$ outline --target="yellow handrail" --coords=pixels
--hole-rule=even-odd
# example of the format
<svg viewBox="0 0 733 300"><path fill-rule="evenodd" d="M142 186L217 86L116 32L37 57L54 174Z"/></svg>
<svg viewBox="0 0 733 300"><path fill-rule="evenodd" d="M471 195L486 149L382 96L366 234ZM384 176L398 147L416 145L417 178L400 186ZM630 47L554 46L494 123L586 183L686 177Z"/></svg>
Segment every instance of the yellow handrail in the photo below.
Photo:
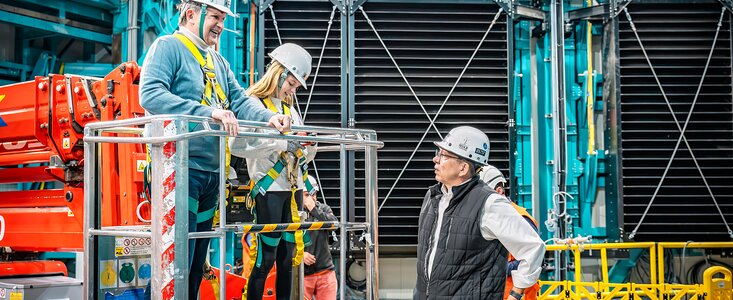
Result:
<svg viewBox="0 0 733 300"><path fill-rule="evenodd" d="M733 300L733 271L719 266L708 268L704 274L704 283L688 285L680 284L664 284L664 249L677 248L707 249L712 248L733 248L733 242L641 242L639 243L609 243L577 245L547 245L547 251L573 251L573 257L576 268L575 273L575 281L540 281L540 290L538 294L538 299L542 299L603 300L609 300L613 299L630 300L642 297L657 300L667 299L672 300ZM609 283L607 249L648 249L650 256L650 283ZM582 270L580 262L581 258L581 252L595 250L600 250L602 274L602 282L582 282Z"/></svg>
<svg viewBox="0 0 733 300"><path fill-rule="evenodd" d="M660 277L659 283L662 284L664 283L664 249L700 249L723 248L729 248L733 249L733 242L688 242L690 243L682 242L661 242L657 244L657 256L659 268L658 273Z"/></svg>
<svg viewBox="0 0 733 300"><path fill-rule="evenodd" d="M657 266L656 251L654 251L656 243L652 242L639 242L637 243L610 243L588 244L583 245L582 247L576 244L570 245L550 245L546 246L546 251L574 251L574 263L576 267L576 279L579 279L582 272L580 262L580 253L583 251L601 250L601 256L603 280L604 283L608 283L608 258L606 249L648 249L650 254L650 270L656 270ZM650 283L655 284L657 276L655 272L650 271Z"/></svg>

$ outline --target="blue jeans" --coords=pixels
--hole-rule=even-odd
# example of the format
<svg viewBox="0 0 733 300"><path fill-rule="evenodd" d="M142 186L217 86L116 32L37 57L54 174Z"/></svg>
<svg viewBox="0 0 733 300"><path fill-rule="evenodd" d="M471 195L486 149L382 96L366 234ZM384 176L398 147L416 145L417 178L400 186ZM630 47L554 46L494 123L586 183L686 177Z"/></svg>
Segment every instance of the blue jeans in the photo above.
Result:
<svg viewBox="0 0 733 300"><path fill-rule="evenodd" d="M189 210L188 215L189 219L188 232L212 231L213 216L218 204L219 173L189 169L188 188L189 186ZM205 262L209 245L210 238L189 239L189 281L188 283L189 299L197 299L199 290L203 275L203 266ZM150 283L146 289L144 297L147 300L151 298Z"/></svg>

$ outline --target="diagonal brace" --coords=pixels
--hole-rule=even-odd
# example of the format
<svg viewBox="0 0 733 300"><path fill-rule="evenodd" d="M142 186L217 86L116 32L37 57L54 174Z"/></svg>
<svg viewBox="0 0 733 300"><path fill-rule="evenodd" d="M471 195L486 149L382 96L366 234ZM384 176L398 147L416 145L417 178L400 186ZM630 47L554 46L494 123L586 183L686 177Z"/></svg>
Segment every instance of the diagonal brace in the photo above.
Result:
<svg viewBox="0 0 733 300"><path fill-rule="evenodd" d="M715 47L718 38L726 8L722 8L714 40L699 84L689 112L688 112L684 127L681 127L679 121L676 117L675 113L661 83L641 41L635 26L627 9L625 7L624 12L628 20L648 64L677 127L680 132L680 136L678 139L670 159L650 201L647 206L639 222L630 235L629 238L633 239L652 205L670 168L679 147L680 141L684 140L697 169L721 217L729 235L733 238L733 232L729 226L715 197L694 154L690 145L685 136L685 133L702 87Z"/></svg>

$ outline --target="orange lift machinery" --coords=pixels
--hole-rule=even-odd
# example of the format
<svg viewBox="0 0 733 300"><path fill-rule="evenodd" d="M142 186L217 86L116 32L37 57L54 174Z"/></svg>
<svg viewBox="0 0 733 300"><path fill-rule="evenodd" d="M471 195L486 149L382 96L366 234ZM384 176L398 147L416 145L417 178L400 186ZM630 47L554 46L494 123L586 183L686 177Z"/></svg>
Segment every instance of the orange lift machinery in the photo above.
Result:
<svg viewBox="0 0 733 300"><path fill-rule="evenodd" d="M135 62L129 62L120 65L102 79L75 75L51 75L24 82L0 87L0 184L61 182L62 188L9 191L0 191L0 242L1 252L8 247L14 253L57 251L83 251L84 165L83 137L85 125L92 122L126 119L144 116L144 111L139 102L138 83L141 69ZM145 146L140 144L102 144L100 148L100 160L102 164L100 179L102 226L146 225L143 219L150 220L150 211L144 196L143 172L146 164ZM48 274L67 275L67 270L62 263L20 260L0 262L0 277L36 276ZM233 288L247 283L245 278L228 273L227 278ZM202 292L202 299L219 298L213 293ZM202 287L211 289L211 282L203 280ZM235 300L241 293L229 291ZM274 278L268 278L268 285L274 285Z"/></svg>
<svg viewBox="0 0 733 300"><path fill-rule="evenodd" d="M64 188L11 191L0 192L0 247L8 247L14 251L81 251L83 247L83 152L83 130L86 123L139 117L145 114L138 100L138 84L141 68L135 63L123 63L103 78L96 78L72 75L51 75L30 81L0 87L0 184L59 181ZM140 209L144 204L142 167L145 163L144 145L102 145L100 153L103 166L101 177L102 226L135 225L143 224L138 215L138 210L144 211L142 218L149 218L149 208Z"/></svg>

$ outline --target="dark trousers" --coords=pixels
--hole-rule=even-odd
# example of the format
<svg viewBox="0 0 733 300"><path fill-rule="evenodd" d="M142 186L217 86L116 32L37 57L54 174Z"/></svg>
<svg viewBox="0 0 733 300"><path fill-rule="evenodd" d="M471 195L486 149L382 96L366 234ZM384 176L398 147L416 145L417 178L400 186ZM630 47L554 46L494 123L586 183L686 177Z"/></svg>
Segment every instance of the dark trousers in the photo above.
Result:
<svg viewBox="0 0 733 300"><path fill-rule="evenodd" d="M257 258L248 282L247 293L247 300L262 300L266 278L273 265L277 266L276 289L277 299L290 299L292 283L292 260L295 244L283 240L283 233L278 232L274 233L258 233ZM291 204L291 192L282 192L272 191L256 197L256 212L257 224L292 223ZM302 190L295 193L298 209L302 208Z"/></svg>

